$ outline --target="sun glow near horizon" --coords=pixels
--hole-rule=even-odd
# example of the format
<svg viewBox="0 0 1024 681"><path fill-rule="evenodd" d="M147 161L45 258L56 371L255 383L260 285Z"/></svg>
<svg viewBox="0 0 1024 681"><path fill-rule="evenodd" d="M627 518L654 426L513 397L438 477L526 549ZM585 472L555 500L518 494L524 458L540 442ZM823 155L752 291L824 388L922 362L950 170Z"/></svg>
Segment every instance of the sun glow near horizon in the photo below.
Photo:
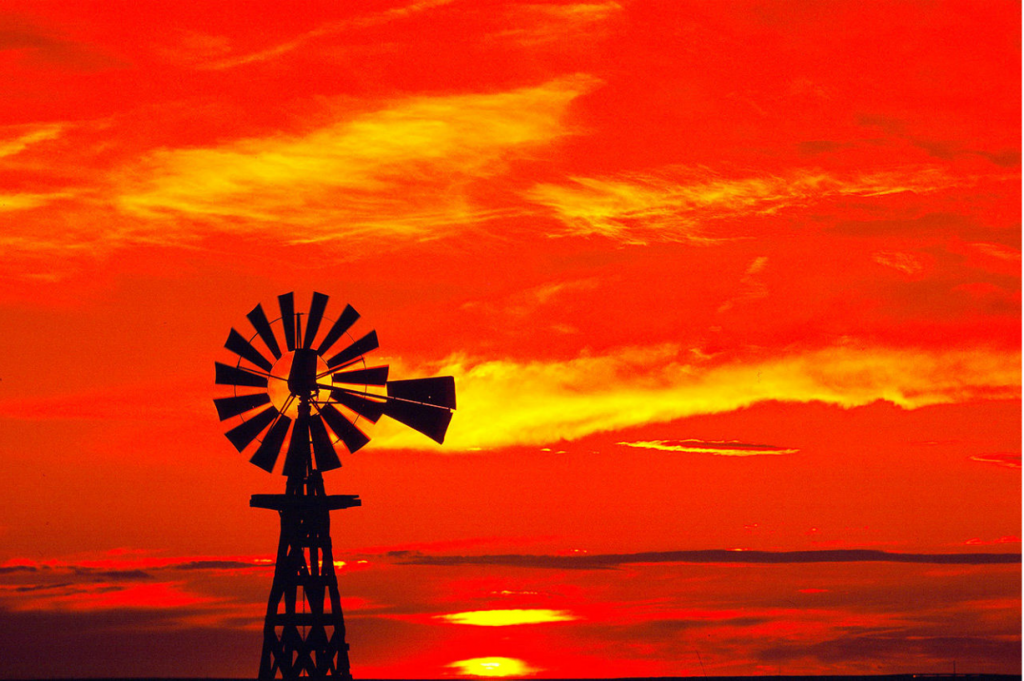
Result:
<svg viewBox="0 0 1024 681"><path fill-rule="evenodd" d="M537 609L499 609L493 610L469 611L436 616L436 618L452 623L479 626L505 626L572 621L580 618L565 610Z"/></svg>
<svg viewBox="0 0 1024 681"><path fill-rule="evenodd" d="M458 670L460 674L467 676L486 677L518 677L535 673L539 670L530 667L525 661L515 658L499 657L482 657L453 662L447 666Z"/></svg>

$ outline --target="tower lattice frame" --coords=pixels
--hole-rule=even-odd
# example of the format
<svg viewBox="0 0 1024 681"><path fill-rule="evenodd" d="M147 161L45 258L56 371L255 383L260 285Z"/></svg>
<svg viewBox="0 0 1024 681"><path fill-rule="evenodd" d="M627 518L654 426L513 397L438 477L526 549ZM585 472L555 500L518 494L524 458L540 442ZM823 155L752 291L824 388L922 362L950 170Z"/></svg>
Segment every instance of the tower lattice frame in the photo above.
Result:
<svg viewBox="0 0 1024 681"><path fill-rule="evenodd" d="M281 529L274 574L264 623L263 640L258 679L264 681L302 677L352 679L343 616L330 536L330 511L362 505L357 495L326 495L321 473L312 467L308 449L305 469L288 475L285 493L280 495L252 495L250 506L275 510L280 514ZM300 416L309 412L309 402L303 401L299 404Z"/></svg>

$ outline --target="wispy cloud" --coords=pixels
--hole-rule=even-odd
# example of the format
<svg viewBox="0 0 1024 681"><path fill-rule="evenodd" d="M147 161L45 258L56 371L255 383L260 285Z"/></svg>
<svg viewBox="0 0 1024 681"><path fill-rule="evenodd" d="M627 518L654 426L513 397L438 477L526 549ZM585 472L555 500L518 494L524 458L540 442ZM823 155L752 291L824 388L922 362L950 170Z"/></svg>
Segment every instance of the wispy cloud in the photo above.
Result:
<svg viewBox="0 0 1024 681"><path fill-rule="evenodd" d="M356 30L369 28L407 19L437 7L451 4L452 0L422 0L410 4L374 13L367 13L348 19L326 23L291 39L260 50L237 55L223 56L213 59L197 59L193 62L197 68L209 70L225 70L256 63L270 61L314 44L321 39ZM197 55L208 56L209 41L201 41L197 43L191 42L181 45L176 52L182 55L183 49L193 44L200 49Z"/></svg>
<svg viewBox="0 0 1024 681"><path fill-rule="evenodd" d="M615 2L604 2L557 4L515 4L506 10L505 28L493 34L497 39L514 41L518 45L535 49L547 45L558 46L564 49L572 49L586 42L588 38L601 38L605 36L608 21L623 13L623 6Z"/></svg>
<svg viewBox="0 0 1024 681"><path fill-rule="evenodd" d="M38 173L41 162L37 159L32 161L25 158L46 147L45 143L61 139L71 125L62 121L19 125L0 126L0 171L10 178L0 190L0 213L30 210L45 206L59 200L73 198L74 192L67 189L52 191L40 191L41 188L22 184L21 177L26 169ZM58 234L18 234L16 228L6 228L0 236L0 249L17 248L22 245L30 246L35 243L50 241L59 242L62 237Z"/></svg>
<svg viewBox="0 0 1024 681"><path fill-rule="evenodd" d="M355 114L344 103L322 103L315 117L330 122L296 132L233 140L217 146L157 149L140 156L119 156L111 168L109 157L110 121L75 127L80 137L65 135L70 124L58 123L0 128L0 163L16 171L8 176L24 178L20 168L28 164L42 172L38 186L24 183L0 189L0 213L22 213L0 233L0 249L8 265L2 278L54 281L120 250L140 246L201 247L205 236L239 234L280 244L320 243L334 256L358 258L370 244L373 253L411 241L442 238L502 217L535 210L514 201L481 201L479 184L507 171L508 164L578 131L566 117L572 101L600 84L582 73L512 90L401 98L378 104L376 109ZM62 165L47 158L46 144L61 144Z"/></svg>
<svg viewBox="0 0 1024 681"><path fill-rule="evenodd" d="M1021 555L1017 553L962 553L928 554L890 552L871 550L849 549L843 550L781 551L727 550L706 550L651 552L624 554L576 555L568 556L538 555L418 556L405 559L405 563L423 565L499 565L505 566L562 569L606 569L632 564L675 563L759 564L837 563L866 562L973 565L1012 564L1021 563Z"/></svg>
<svg viewBox="0 0 1024 681"><path fill-rule="evenodd" d="M925 268L919 258L911 254L901 252L887 251L880 251L872 254L872 259L877 263L897 270L911 276L918 274Z"/></svg>
<svg viewBox="0 0 1024 681"><path fill-rule="evenodd" d="M465 450L530 444L540 445L700 414L727 412L764 401L821 402L851 408L884 399L907 409L980 399L1011 399L1020 397L1021 369L1019 352L974 348L933 350L839 346L786 354L778 357L750 359L714 364L693 360L693 354L674 344L626 348L600 355L585 353L574 359L558 361L475 360L458 355L430 368L438 374L455 376L460 404L446 438L445 450ZM383 421L376 432L372 446L395 448L437 448L426 439ZM403 374L429 373L410 370Z"/></svg>
<svg viewBox="0 0 1024 681"><path fill-rule="evenodd" d="M989 540L983 540L979 538L974 538L966 541L964 545L987 545L1010 544L1017 544L1021 543L1021 538L1018 536L1012 535L1014 536L1004 536Z"/></svg>
<svg viewBox="0 0 1024 681"><path fill-rule="evenodd" d="M716 311L723 313L733 308L738 302L756 300L768 297L769 289L759 276L765 269L769 260L767 256L759 256L752 261L740 281L743 287L743 291L739 295L724 302Z"/></svg>
<svg viewBox="0 0 1024 681"><path fill-rule="evenodd" d="M66 128L66 124L56 123L45 123L41 124L0 127L0 158L8 157L19 153L30 146L59 137Z"/></svg>
<svg viewBox="0 0 1024 681"><path fill-rule="evenodd" d="M211 603L213 599L188 591L182 582L157 582L140 584L96 583L92 584L56 586L45 591L36 592L31 599L21 599L14 609L23 610L67 610L74 611L119 610L127 608L156 609L175 609L187 606Z"/></svg>
<svg viewBox="0 0 1024 681"><path fill-rule="evenodd" d="M21 193L0 193L0 212L11 212L28 210L44 206L58 200L69 198L73 195L69 192L41 193L23 192ZM47 239L34 238L27 235L15 236L0 237L0 243L11 247L26 246L34 250L42 249L48 250L57 248L61 240L56 234Z"/></svg>
<svg viewBox="0 0 1024 681"><path fill-rule="evenodd" d="M683 440L664 440L621 442L616 444L630 447L674 452L706 454L742 457L764 455L781 455L799 453L798 449L789 449L769 445L745 443L737 441L707 441L696 439L687 439Z"/></svg>
<svg viewBox="0 0 1024 681"><path fill-rule="evenodd" d="M200 605L205 607L214 606L217 611L224 610L224 599L205 594L191 582L199 574L229 576L272 567L272 559L253 556L160 556L141 551L128 552L117 550L92 558L74 561L52 560L41 561L13 560L0 567L0 604L4 609L21 612L48 610L53 611L91 611L135 609L175 610Z"/></svg>
<svg viewBox="0 0 1024 681"><path fill-rule="evenodd" d="M465 189L469 183L502 172L503 163L522 151L573 133L563 120L570 101L598 84L592 77L577 75L507 92L415 97L395 102L380 110L345 119L304 134L245 139L213 148L166 149L153 152L145 161L123 173L117 205L127 213L148 219L183 217L214 222L219 229L230 230L237 221L244 220L247 231L266 229L297 242L368 238L432 238L446 233L454 226L488 219L492 212L472 204Z"/></svg>
<svg viewBox="0 0 1024 681"><path fill-rule="evenodd" d="M983 242L976 242L969 245L981 253L991 257L1020 264L1022 256L1020 250L1012 248L1002 244Z"/></svg>
<svg viewBox="0 0 1024 681"><path fill-rule="evenodd" d="M995 453L989 453L970 456L971 460L982 463L991 464L1015 470L1020 470L1022 466L1022 458L1020 453L1004 452L999 452Z"/></svg>
<svg viewBox="0 0 1024 681"><path fill-rule="evenodd" d="M13 559L0 566L0 571L23 571L35 573L45 572L53 574L70 573L80 576L123 577L138 578L144 570L147 577L149 572L163 570L224 569L257 568L272 565L272 560L262 556L159 556L146 551L130 551L119 549L110 551L98 557L72 561L58 560L32 561L24 559Z"/></svg>
<svg viewBox="0 0 1024 681"><path fill-rule="evenodd" d="M598 289L601 285L601 280L596 277L547 283L516 292L497 300L484 301L476 300L463 304L462 309L475 312L480 312L491 318L501 320L495 327L502 328L534 314L540 309L561 302L577 293ZM565 333L574 331L559 323L554 330Z"/></svg>
<svg viewBox="0 0 1024 681"><path fill-rule="evenodd" d="M905 192L931 192L974 181L950 176L938 167L914 167L852 175L842 175L814 169L795 170L786 174L749 177L724 177L698 169L669 168L657 173L624 175L611 177L574 177L569 183L540 183L526 192L526 198L548 208L563 224L561 235L602 236L627 243L640 244L661 241L674 241L706 244L722 240L710 227L715 219L772 214L789 207L803 207L835 197L851 196L870 197Z"/></svg>

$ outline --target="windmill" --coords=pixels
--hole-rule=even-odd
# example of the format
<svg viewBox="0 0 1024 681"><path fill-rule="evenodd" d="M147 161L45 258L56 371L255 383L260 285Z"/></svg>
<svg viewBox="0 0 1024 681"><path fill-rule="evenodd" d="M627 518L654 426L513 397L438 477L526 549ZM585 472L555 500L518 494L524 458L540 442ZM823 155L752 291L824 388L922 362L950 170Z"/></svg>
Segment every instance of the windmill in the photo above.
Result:
<svg viewBox="0 0 1024 681"><path fill-rule="evenodd" d="M375 330L355 339L348 333L360 316L349 304L335 321L325 317L328 296L314 291L308 313L295 312L293 292L278 296L280 317L270 321L259 303L247 316L255 332L248 339L232 327L225 347L238 357L233 365L216 362L216 384L232 387L233 394L213 400L221 421L240 419L225 435L240 453L252 448L250 462L272 473L283 449L282 473L286 476L285 494L252 494L250 506L279 511L281 530L274 575L266 613L259 679L310 677L352 679L330 536L330 511L362 505L358 495L326 495L321 473L341 466L336 446L354 453L370 441L359 424L376 422L386 415L442 443L456 405L453 377L388 381L388 366L367 366L365 356L379 347ZM334 355L330 351L345 336L348 343ZM331 324L317 344L324 321ZM283 351L275 324L284 342Z"/></svg>

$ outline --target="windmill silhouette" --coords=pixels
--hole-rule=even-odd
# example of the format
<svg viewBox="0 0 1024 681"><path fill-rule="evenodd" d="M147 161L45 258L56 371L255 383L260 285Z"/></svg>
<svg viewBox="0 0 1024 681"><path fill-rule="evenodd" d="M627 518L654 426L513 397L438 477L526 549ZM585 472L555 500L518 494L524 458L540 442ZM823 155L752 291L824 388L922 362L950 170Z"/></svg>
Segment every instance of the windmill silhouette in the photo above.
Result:
<svg viewBox="0 0 1024 681"><path fill-rule="evenodd" d="M453 377L388 381L388 366L367 366L365 355L379 347L375 330L357 339L348 334L360 315L348 304L316 346L329 297L314 291L308 313L295 313L293 292L278 296L280 317L270 322L259 303L247 316L255 332L247 339L232 327L225 347L238 356L234 365L216 362L216 384L234 387L232 395L213 400L221 421L238 418L242 420L225 434L240 453L258 441L249 461L270 473L285 449L282 473L286 476L285 494L253 494L249 505L279 511L281 527L275 570L267 608L259 673L259 680L306 677L352 679L330 535L330 511L362 505L358 495L326 495L321 473L342 466L335 447L340 443L348 452L356 452L370 441L359 422L375 423L386 415L442 443L456 405ZM351 341L341 350L328 358L329 351L344 335ZM280 347L274 325L279 326L286 350Z"/></svg>

